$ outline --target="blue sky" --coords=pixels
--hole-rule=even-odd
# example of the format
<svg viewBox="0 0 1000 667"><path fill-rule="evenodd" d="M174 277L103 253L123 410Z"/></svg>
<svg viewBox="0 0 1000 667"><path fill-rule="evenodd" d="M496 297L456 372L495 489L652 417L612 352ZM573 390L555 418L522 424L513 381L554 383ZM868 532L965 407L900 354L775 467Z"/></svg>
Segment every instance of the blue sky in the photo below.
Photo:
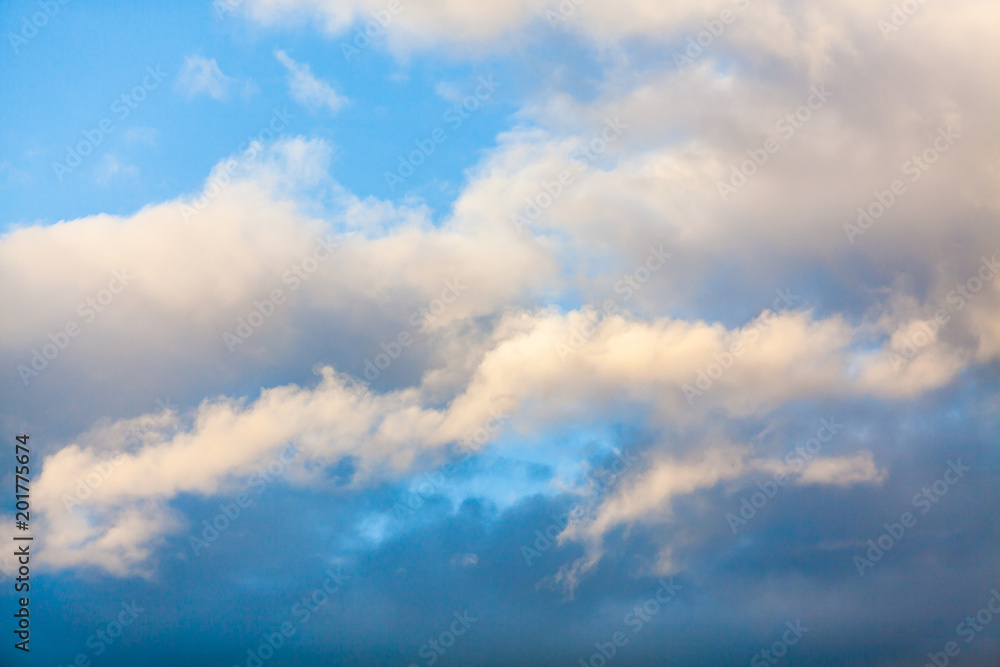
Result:
<svg viewBox="0 0 1000 667"><path fill-rule="evenodd" d="M6 438L31 434L31 653L1 644L2 665L715 665L834 665L996 664L1000 648L1000 556L995 508L1000 498L1000 203L997 199L997 9L973 0L943 6L845 1L821 6L766 0L457 3L360 0L254 0L147 5L33 1L0 5L0 424ZM15 545L14 460L1 472L0 541ZM16 561L0 556L5 618L16 610Z"/></svg>
<svg viewBox="0 0 1000 667"><path fill-rule="evenodd" d="M339 157L330 173L358 195L400 200L409 195L421 197L442 216L463 180L463 170L475 165L482 150L490 147L497 133L513 125L517 96L524 93L511 66L488 58L470 62L414 57L403 64L374 47L346 54L309 29L260 33L203 3L135 8L111 3L96 7L67 3L35 37L6 59L3 154L20 156L16 164L8 161L9 178L4 182L5 224L40 220L52 222L101 213L131 214L150 202L170 199L199 189L205 173L268 123L274 109L286 107L294 117L286 132L322 138L334 146ZM276 49L287 49L293 58L309 64L316 76L334 83L339 93L351 101L342 111L296 109L289 97L285 69L275 57ZM212 58L230 82L225 99L179 94L173 88L187 55ZM399 153L440 126L448 131L448 140L405 185L391 191L383 174L397 167ZM496 94L457 127L442 118L454 104L435 91L439 84L471 92L480 73L491 73L501 84ZM69 146L79 143L107 117L115 127L81 166L59 180L51 163L64 161ZM143 82L148 66L163 72L166 78L133 108L111 105ZM11 3L4 6L4 26L16 28L35 5ZM120 165L118 174L107 174L112 157ZM374 154L386 155L381 161L355 158Z"/></svg>

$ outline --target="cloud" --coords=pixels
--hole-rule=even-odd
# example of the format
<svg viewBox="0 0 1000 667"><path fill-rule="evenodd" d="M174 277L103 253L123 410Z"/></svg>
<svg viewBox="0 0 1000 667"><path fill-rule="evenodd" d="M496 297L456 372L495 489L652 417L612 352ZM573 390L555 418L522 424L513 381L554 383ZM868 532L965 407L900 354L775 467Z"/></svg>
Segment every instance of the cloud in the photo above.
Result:
<svg viewBox="0 0 1000 667"><path fill-rule="evenodd" d="M819 7L755 1L726 33L681 69L671 60L730 3L634 3L619 6L586 4L557 24L558 35L594 43L595 95L575 95L547 78L475 166L449 214L437 221L424 206L353 195L328 175L332 149L322 141L297 138L275 143L225 185L211 176L197 193L150 205L131 216L96 216L15 230L0 239L0 296L18 315L0 323L2 363L15 369L77 312L77 305L103 288L112 272L127 266L135 280L36 381L77 396L86 409L62 425L36 485L44 541L40 558L56 568L92 565L122 576L154 572L160 547L188 525L181 499L218 497L291 440L302 453L283 483L298 488L321 489L324 471L351 460L350 493L396 484L443 462L499 409L517 417L479 444L524 457L524 441L559 441L563 433L624 423L648 437L641 464L563 534L563 546L583 545L584 557L558 570L557 580L571 588L616 549L615 536L653 526L676 532L643 554L648 568L664 573L680 567L683 547L713 533L688 517L684 503L787 467L772 452L755 450L738 431L804 405L849 404L877 424L879 411L936 399L1000 354L1000 283L978 272L999 245L994 85L996 61L980 57L994 40L986 22L967 21L977 2L953 8L921 6L919 18L888 43L876 28L882 9L862 1ZM497 53L552 35L541 2L482 5L434 2L396 15L386 39L394 51L442 48ZM78 508L67 509L65 499L107 456L129 419L95 423L94 415L121 415L119 401L165 388L185 390L187 410L150 431ZM794 478L797 492L862 494L898 475L876 437L822 455ZM266 23L297 12L318 16L338 35L377 8L369 3L249 2L252 15ZM293 99L308 108L338 111L348 100L279 49ZM213 61L191 55L178 78L179 90L225 99L234 84ZM288 298L230 355L222 341L278 287ZM861 237L845 238L844 227L888 192L897 177L907 188ZM289 280L321 238L338 238L340 251L306 279ZM380 353L388 359L403 332L415 341L361 390L346 374L363 375ZM941 132L958 137L915 181L905 165L934 146ZM466 296L443 306L442 285L455 279L468 286ZM669 65L646 59L636 42L661 43ZM363 516L354 522L387 544L390 531ZM455 570L480 570L488 557L455 556ZM27 414L44 414L43 400L19 392ZM645 261L652 248L671 256L653 272ZM435 307L442 309L415 330L412 317ZM806 106L819 89L830 91L818 108ZM454 100L455 87L440 83L437 94ZM769 138L780 147L761 157ZM12 372L6 390L21 391ZM797 296L781 304L774 291Z"/></svg>
<svg viewBox="0 0 1000 667"><path fill-rule="evenodd" d="M116 473L88 497L85 509L68 510L64 498L107 454L85 431L48 455L36 488L49 539L42 557L55 566L98 565L118 574L149 571L157 544L184 525L171 503L181 494L216 495L291 440L300 448L302 469L288 476L288 484L311 485L317 471L348 457L356 459L355 487L402 478L448 456L449 447L476 432L496 409L516 414L514 432L527 434L600 423L637 408L651 431L678 424L693 428L712 418L762 417L793 401L912 397L946 385L973 361L974 338L961 347L931 344L900 373L890 367L894 338L880 339L869 323L852 324L839 314L822 316L780 301L738 326L677 317L637 315L624 310L625 296L609 289L615 309L532 307L539 293L561 287L557 245L543 246L471 206L483 185L475 182L445 224L431 225L424 211L351 196L327 175L332 150L320 140L291 139L275 143L224 187L209 182L197 196L151 206L127 218L100 216L11 232L0 241L0 271L22 278L2 281L12 308L25 299L34 306L4 323L2 358L11 368L28 363L36 332L57 329L123 265L133 277L127 289L93 321L73 349L51 363L65 387L142 387L132 368L155 347L165 366L154 379L157 392L177 381L200 396L220 396L219 377L244 377L256 367L310 368L319 358L295 345L320 327L326 340L347 340L346 349L316 348L335 359L315 387L286 383L263 390L257 398L209 398L179 423L150 431L142 448L123 457ZM634 508L669 508L671 499L757 469L737 448L703 447L697 455L695 441L650 454L654 473L628 482L638 491L612 500L589 530L592 538L635 515ZM359 392L339 372L353 367L359 375L367 370L352 340L393 341L402 330L420 338L410 381ZM802 481L843 486L877 478L875 462L863 457L825 462ZM222 338L277 287L286 290L287 300L231 355ZM337 270L316 269L305 281L289 279L320 238L334 234L343 242L330 262ZM469 291L416 328L412 319L442 294L442 284L456 279ZM333 193L333 207L321 221L306 212L314 187ZM186 222L182 209L200 200L200 215ZM683 258L676 250L662 271Z"/></svg>
<svg viewBox="0 0 1000 667"><path fill-rule="evenodd" d="M661 453L644 470L616 485L606 497L597 499L580 517L572 519L558 538L560 542L579 541L585 545L585 556L561 567L552 580L572 596L583 577L597 565L603 557L605 536L622 524L630 529L636 524L661 525L675 520L672 503L679 498L712 488L721 483L751 478L763 472L784 475L798 485L824 485L846 487L857 484L881 483L888 473L874 464L872 452L864 450L850 456L828 456L812 459L804 467L765 456L754 455L751 446L708 441L683 459ZM677 574L679 567L672 558L673 545L667 542L656 560L656 570L659 575Z"/></svg>
<svg viewBox="0 0 1000 667"><path fill-rule="evenodd" d="M237 79L229 77L223 74L215 59L208 59L199 55L188 55L185 59L175 81L174 89L189 97L201 94L206 94L214 99L222 101L228 99L232 87L238 83ZM244 90L252 90L245 86Z"/></svg>
<svg viewBox="0 0 1000 667"><path fill-rule="evenodd" d="M517 412L519 428L549 428L575 414L588 414L593 419L616 408L604 397L623 394L629 402L647 403L656 395L658 419L683 419L684 407L666 393L677 381L663 370L671 366L655 351L667 347L676 351L676 362L693 354L681 340L667 346L626 332L645 328L641 323L615 322L620 338L599 337L577 362L562 371L552 335L568 335L560 317L519 315L520 323L501 323L494 334L498 339L472 374L471 383L443 407L435 407L427 386L380 393L356 390L348 379L327 368L315 389L287 386L266 390L250 404L228 398L204 403L190 419L190 429L156 430L143 448L115 463L118 471L89 494L82 509L66 501L77 482L99 466L103 456L92 447L68 446L46 460L36 491L46 530L54 533L41 557L54 564L101 564L116 573L141 571L152 544L181 525L163 503L181 493L211 495L226 492L228 481L248 473L290 441L297 444L303 467L289 474L290 483L308 484L317 479L304 470L321 470L349 455L357 467L352 486L412 473L428 458L440 460L449 444L469 439L497 412ZM677 494L687 494L765 464L747 464L740 448L714 448L692 463L662 462L649 473L630 482L630 492L609 500L586 532L592 540L615 525L663 507ZM779 382L762 391L763 378L788 376L773 366L795 367L826 343L814 333L815 348L797 351L794 345L774 343L774 353L787 348L789 357L778 362L765 355L750 363L770 365L736 383L746 395L774 393ZM870 454L853 459L821 461L803 482L845 484L876 479ZM780 387L783 396L837 392L835 375L805 386ZM743 397L731 409L740 414L756 408ZM703 363L712 357L701 351L689 363ZM851 392L849 379L842 378L840 392ZM590 378L585 387L576 376Z"/></svg>
<svg viewBox="0 0 1000 667"><path fill-rule="evenodd" d="M128 143L139 143L150 146L155 146L160 132L154 128L137 126L128 128L125 133L125 138Z"/></svg>
<svg viewBox="0 0 1000 667"><path fill-rule="evenodd" d="M334 56L364 30L397 59L383 74L418 61L436 73L410 81L426 102L458 101L463 68L494 70L515 106L496 135L467 134L461 185L446 207L352 192L332 175L335 147L310 135L256 143L202 173L196 186L123 215L100 214L12 227L0 239L0 392L8 434L32 429L34 561L98 620L115 596L146 596L154 623L132 625L118 662L177 664L179 656L139 654L149 644L187 646L172 629L250 616L247 631L195 636L199 655L244 657L294 600L315 589L331 564L350 566L352 580L304 631L319 655L354 652L360 661L409 660L455 611L451 591L490 620L454 644L454 663L555 664L591 654L671 575L684 588L619 660L641 664L726 664L772 644L786 620L801 618L823 641L796 644L791 661L910 665L954 638L955 623L981 608L996 571L998 364L1000 353L1000 204L998 175L996 10L984 0L921 4L898 31L884 32L893 9L858 0L829 4L753 1L583 3L518 0L509 3L405 2L386 20L384 0L245 0L240 14L267 25L298 21L325 29ZM226 532L193 558L190 543L291 442L297 456ZM224 75L215 61L191 55L177 84L182 93L226 99L253 85ZM337 111L347 99L279 49L292 98L309 109ZM894 545L863 578L851 560L891 538ZM122 156L94 164L109 178L128 174ZM129 143L153 145L152 132L121 129ZM404 111L393 100L368 100L385 117ZM193 182L187 172L141 187ZM569 625L560 592L577 595ZM0 539L10 539L14 517L3 514ZM297 544L298 568L286 566L289 543ZM10 558L0 558L0 578L13 572ZM61 643L41 649L71 656Z"/></svg>
<svg viewBox="0 0 1000 667"><path fill-rule="evenodd" d="M297 63L281 49L275 51L275 57L289 70L289 87L291 95L297 102L314 111L326 107L332 112L338 111L348 100L339 94L327 83L315 77L312 73L309 65Z"/></svg>
<svg viewBox="0 0 1000 667"><path fill-rule="evenodd" d="M122 163L114 153L106 153L101 161L97 166L96 181L101 185L107 185L113 180L119 177L127 177L131 179L137 178L141 172L138 166Z"/></svg>
<svg viewBox="0 0 1000 667"><path fill-rule="evenodd" d="M798 484L820 484L844 486L861 483L873 483L881 482L886 476L886 472L878 468L874 462L872 452L868 451L861 451L850 457L830 457L817 459L809 464L798 478Z"/></svg>
<svg viewBox="0 0 1000 667"><path fill-rule="evenodd" d="M667 45L668 66L675 67L674 53L682 57L700 31L707 46L693 52L695 58L724 56L735 53L755 63L774 61L815 74L837 62L840 57L857 54L864 46L877 46L887 41L876 25L889 17L882 7L856 0L820 8L791 5L775 0L721 0L662 3L651 0L629 0L611 5L604 3L553 3L542 0L520 0L499 4L465 4L444 0L421 2L418 11L411 11L411 2L401 2L399 10L391 14L384 3L362 0L248 0L248 15L262 25L316 22L330 35L338 38L354 27L380 26L371 14L383 11L384 33L390 49L402 56L414 51L446 50L466 55L500 54L511 55L530 44L570 35L607 56L638 41ZM963 31L982 28L976 21L982 10L979 2L969 1L950 15L940 8L921 7L919 17L893 38L911 48L928 40L937 45L961 38Z"/></svg>

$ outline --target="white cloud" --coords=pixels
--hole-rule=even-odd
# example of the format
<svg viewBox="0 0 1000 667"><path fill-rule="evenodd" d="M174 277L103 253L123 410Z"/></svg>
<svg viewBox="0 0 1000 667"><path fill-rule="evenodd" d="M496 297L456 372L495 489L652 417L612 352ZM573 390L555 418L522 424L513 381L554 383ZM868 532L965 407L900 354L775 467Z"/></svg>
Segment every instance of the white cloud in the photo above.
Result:
<svg viewBox="0 0 1000 667"><path fill-rule="evenodd" d="M96 173L96 181L101 185L107 185L113 180L120 177L134 178L138 177L140 170L138 166L121 162L115 154L111 153L106 153L103 158L97 166Z"/></svg>
<svg viewBox="0 0 1000 667"><path fill-rule="evenodd" d="M724 30L719 37L709 40L710 50L738 49L759 58L771 58L797 63L796 67L813 72L833 61L836 56L851 52L863 27L877 42L885 42L875 23L886 15L883 7L861 0L854 0L821 7L783 3L779 0L684 0L668 3L651 0L625 0L621 2L552 3L547 0L515 0L503 3L464 3L451 0L427 0L412 12L413 0L403 0L400 11L393 15L383 31L391 49L402 53L443 47L465 53L514 52L529 40L548 39L563 33L579 36L602 50L612 51L628 40L643 38L669 44L676 39L678 53L688 46L685 38L706 30L705 21L713 21ZM328 34L340 36L355 26L377 25L371 13L387 9L383 0L250 0L247 4L251 18L266 25L319 20ZM940 27L948 37L967 24L978 3L970 1L951 14L921 9L919 25L912 21L902 38L918 40L920 33ZM720 20L723 11L730 12L725 25Z"/></svg>
<svg viewBox="0 0 1000 667"><path fill-rule="evenodd" d="M796 482L803 485L812 484L846 486L862 483L880 483L886 476L886 472L878 468L874 461L872 452L863 449L852 456L819 458L809 464L798 478Z"/></svg>
<svg viewBox="0 0 1000 667"><path fill-rule="evenodd" d="M280 141L223 189L209 179L199 196L151 205L131 217L99 216L16 230L0 239L0 299L14 315L0 321L0 356L8 369L26 362L33 346L72 317L76 306L126 262L136 276L128 291L47 371L92 403L86 414L112 414L110 392L179 386L207 400L181 420L157 429L81 509L67 513L60 499L105 453L87 430L47 457L36 487L46 535L44 558L57 567L93 563L119 574L148 569L157 541L184 524L168 507L177 493L215 494L291 439L299 445L301 465L358 457L358 485L408 474L481 425L491 407L518 413L512 429L528 434L596 424L639 405L650 431L674 424L697 435L651 448L645 471L623 479L620 488L566 535L588 543L588 559L562 576L572 582L600 556L599 542L618 525L668 520L674 500L778 465L726 437L701 437L715 421L765 416L795 401L863 398L905 400L947 385L972 364L993 362L1000 353L1000 281L991 281L960 307L951 305L950 292L974 276L982 255L1000 251L997 190L996 79L995 38L988 22L969 20L983 4L924 5L918 18L887 42L875 26L884 8L859 0L829 6L757 1L690 68L652 67L638 76L621 45L632 36L679 44L730 3L659 3L635 0L624 5L586 3L561 27L599 43L604 76L595 98L582 101L558 89L543 89L518 115L519 122L473 170L448 219L436 225L425 208L355 197L326 174L331 149L320 141ZM394 48L513 49L545 22L542 2L476 4L440 1L398 14L387 37ZM364 355L408 326L406 318L438 295L444 279L467 282L470 298L456 300L425 333L404 380L379 391L356 394L334 370L360 372ZM343 238L342 253L314 275L232 356L220 338L303 257L322 233ZM962 139L855 245L848 244L841 228L947 125L959 129ZM728 202L721 199L716 185L821 83L835 93ZM795 483L845 486L878 482L884 474L869 451L817 459ZM336 33L377 7L373 2L257 1L250 11L264 21L298 10L322 16ZM339 109L347 100L280 49L294 99L312 109ZM317 387L283 383L251 399L224 396L225 390L266 369L286 374L332 359ZM212 61L192 55L177 80L182 91L224 99L233 83ZM665 245L672 259L627 300L614 285L637 268L650 245ZM943 307L950 318L901 369L890 363ZM829 297L771 313L771 290L787 286ZM542 193L550 202L520 235L510 218ZM569 293L589 304L613 299L619 312L601 317L593 307L545 307ZM691 403L683 391L715 364L722 369ZM733 322L717 323L719 304L704 304L706 294L732 299ZM603 139L603 119L619 117L627 128L613 143ZM573 150L603 145L597 158L581 169ZM302 343L318 337L342 343L346 351L318 345L304 353ZM566 169L574 182L553 196L552 183ZM205 209L188 225L181 209L198 201ZM134 369L152 355L162 366L138 377ZM288 483L310 485L304 466L288 476ZM310 198L313 189L323 190L329 210ZM723 361L742 340L739 357Z"/></svg>
<svg viewBox="0 0 1000 667"><path fill-rule="evenodd" d="M315 390L292 385L266 390L252 404L225 398L201 404L188 429L172 425L151 434L144 448L123 458L117 471L91 494L83 508L67 510L64 494L73 494L75 480L85 476L103 459L99 446L71 444L46 460L36 486L37 502L49 529L60 536L49 538L43 558L57 565L106 563L110 571L141 571L152 544L180 525L163 504L181 492L208 495L225 492L232 481L274 455L288 441L296 443L300 463L318 471L347 455L355 458L358 468L355 486L409 474L424 457L441 460L444 445L471 437L490 418L491 410L517 414L517 430L552 429L565 422L609 418L624 404L655 405L653 424L696 420L676 389L698 364L711 363L711 342L719 334L710 326L663 322L652 326L616 318L568 366L560 362L553 343L569 335L573 316L514 314L494 330L494 341L463 386L441 406L431 373L423 385L385 393L357 392L329 367ZM737 374L714 404L740 416L794 398L864 392L843 375L843 342L837 348L835 338L847 332L839 322L811 324L802 314L775 324L775 340L745 360L750 372ZM760 468L773 468L773 462L747 462L744 448L710 448L693 462L673 462L670 458L629 483L629 490L602 505L599 517L585 529L592 543L613 526L668 507L671 499ZM819 462L803 483L843 484L871 480L875 470L869 454L851 460ZM287 475L291 483L309 484L312 478L302 467ZM145 501L151 503L140 515L132 508ZM816 355L824 358L819 365L802 363ZM82 443L101 440L84 434ZM142 529L129 532L123 523Z"/></svg>
<svg viewBox="0 0 1000 667"><path fill-rule="evenodd" d="M179 72L174 86L176 90L188 96L194 96L200 94L206 94L213 98L220 101L228 98L231 87L239 81L224 75L215 59L208 59L199 55L190 55L185 57L184 63Z"/></svg>
<svg viewBox="0 0 1000 667"><path fill-rule="evenodd" d="M282 50L277 50L274 55L289 70L289 86L291 95L297 102L314 111L326 106L331 112L336 112L347 102L346 98L338 94L330 84L315 77L312 73L309 65L297 63Z"/></svg>
<svg viewBox="0 0 1000 667"><path fill-rule="evenodd" d="M617 526L641 523L655 525L673 520L672 504L675 499L727 482L751 476L762 471L785 474L799 485L828 485L845 487L857 484L881 483L887 473L876 466L871 451L863 450L851 456L820 457L811 461L800 471L793 466L776 459L754 456L750 446L708 441L697 452L684 459L662 454L644 470L626 479L580 518L571 520L559 538L561 542L573 540L583 542L586 555L561 569L552 579L571 595L583 576L602 559L604 537ZM674 574L674 566L671 560L671 544L662 548L656 566L660 574Z"/></svg>
<svg viewBox="0 0 1000 667"><path fill-rule="evenodd" d="M125 133L125 138L128 143L139 143L151 146L155 146L160 132L154 128L137 126L128 128Z"/></svg>
<svg viewBox="0 0 1000 667"><path fill-rule="evenodd" d="M146 570L158 540L184 523L167 505L178 493L214 494L289 441L297 442L303 462L333 463L346 454L359 458L358 485L407 474L426 457L440 458L446 445L476 431L493 408L517 412L516 429L527 433L598 423L633 405L648 408L650 430L674 423L695 428L713 418L765 415L790 401L867 396L905 397L943 386L972 361L975 338L958 347L935 341L901 373L888 369L892 338L872 349L872 325L802 310L766 311L739 327L697 320L621 313L598 318L592 308L563 312L529 307L539 296L565 284L556 271L558 244L515 232L471 201L484 191L481 181L460 202L454 218L433 226L424 211L351 196L328 177L329 146L294 138L273 145L213 197L189 225L180 213L187 200L153 205L127 218L100 216L13 231L0 239L0 297L18 315L0 324L0 356L9 368L28 362L38 331L55 331L74 315L76 303L106 285L111 272L127 265L134 278L129 286L46 373L59 373L61 384L95 401L90 413L108 414L116 391L181 386L202 396L219 396L218 377L240 377L266 364L309 368L317 358L300 358L296 342L322 322L325 339L387 341L409 327L408 316L438 296L445 279L466 282L470 299L457 299L422 336L422 352L412 359L422 377L407 387L357 395L330 369L316 388L287 385L266 390L254 401L222 398L206 401L192 414L190 424L159 427L88 500L88 509L67 512L61 500L104 454L86 433L47 457L37 484L38 503L48 525L46 560L54 565L100 564L117 573ZM631 507L661 507L678 493L690 493L741 473L748 465L730 450L713 447L699 457L667 449L658 453L671 485L635 481L636 494L612 502L594 533L631 517ZM345 239L329 270L319 270L232 356L220 338L263 297L284 284L279 277L309 253L319 235L332 233ZM872 478L871 460L857 459L818 466L812 482L837 484ZM743 351L691 405L682 390L743 340ZM310 186L332 193L337 206L321 220L306 213ZM150 377L133 371L155 349L163 368ZM362 362L355 347L346 359L360 374ZM308 474L289 474L289 483L310 484ZM956 314L955 330L973 333Z"/></svg>

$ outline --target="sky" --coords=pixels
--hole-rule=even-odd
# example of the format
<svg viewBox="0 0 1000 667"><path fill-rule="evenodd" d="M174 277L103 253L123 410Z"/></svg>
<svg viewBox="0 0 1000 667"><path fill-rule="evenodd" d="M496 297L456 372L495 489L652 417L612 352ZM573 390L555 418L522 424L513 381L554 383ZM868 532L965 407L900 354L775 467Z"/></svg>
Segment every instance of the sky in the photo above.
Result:
<svg viewBox="0 0 1000 667"><path fill-rule="evenodd" d="M522 0L463 3L446 0L207 0L151 3L10 0L0 7L0 434L11 446L0 472L2 665L497 665L996 665L1000 659L1000 174L1000 7L987 0L804 3L785 0ZM29 482L29 517L18 516L17 474ZM18 646L19 611L29 609L30 644ZM30 535L28 578L17 558ZM27 434L27 463L16 459L20 434Z"/></svg>

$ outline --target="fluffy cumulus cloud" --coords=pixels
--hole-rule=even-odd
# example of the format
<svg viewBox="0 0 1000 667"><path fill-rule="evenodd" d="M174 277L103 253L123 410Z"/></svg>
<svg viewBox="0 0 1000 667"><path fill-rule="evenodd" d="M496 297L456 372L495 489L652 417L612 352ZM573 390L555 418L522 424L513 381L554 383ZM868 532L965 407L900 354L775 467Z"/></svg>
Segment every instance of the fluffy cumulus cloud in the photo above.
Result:
<svg viewBox="0 0 1000 667"><path fill-rule="evenodd" d="M110 475L80 497L75 485L108 464L109 454L94 446L70 445L47 459L36 493L53 536L44 556L60 564L94 563L119 571L144 564L149 542L181 526L164 503L182 493L219 494L231 479L244 476L291 441L300 449L299 465L321 471L348 456L356 462L355 484L368 484L441 461L449 444L473 441L477 432L500 415L516 415L517 431L543 430L583 420L611 419L615 410L640 405L654 409L648 425L652 430L668 422L696 424L718 410L733 417L764 414L793 399L856 396L894 397L932 389L952 379L962 364L923 353L944 367L932 373L885 373L883 356L851 349L861 335L836 317L816 322L807 311L778 315L768 311L738 331L705 323L658 319L648 322L617 314L595 324L597 312L510 312L491 324L486 338L450 329L444 320L436 335L442 345L465 347L474 356L466 367L445 375L440 368L428 368L419 384L390 391L371 391L326 365L315 387L288 385L264 390L254 400L208 399L190 417L186 427L147 414L158 426L145 436L142 449L116 457ZM599 535L617 523L644 517L656 508L669 509L669 499L752 471L739 450L705 447L701 461L681 464L660 461L625 495L609 499L586 532ZM800 478L804 483L839 484L873 480L879 476L870 454L819 460ZM207 356L222 352L218 335L186 346L186 356L200 343ZM413 300L433 302L438 285L449 283L444 272ZM479 308L491 300L504 301L509 295L472 291ZM450 280L462 290L490 281L463 278L460 271ZM317 483L304 469L289 477L294 483ZM444 318L472 318L455 296L456 312ZM135 503L162 501L137 515ZM84 441L113 442L90 435ZM337 253L351 251L347 243Z"/></svg>
<svg viewBox="0 0 1000 667"><path fill-rule="evenodd" d="M462 542L441 561L468 578L529 551L525 590L559 589L559 599L597 596L617 614L611 581L680 576L693 596L717 583L746 615L721 611L723 624L756 639L772 620L816 599L836 600L822 614L827 627L854 627L841 612L865 597L851 561L908 509L926 541L875 566L879 573L909 564L927 574L958 563L946 533L969 548L969 571L981 574L997 553L955 526L987 519L951 514L938 487L995 499L995 456L980 445L996 436L1000 338L999 57L1000 12L986 0L888 5L857 0L821 5L770 0L699 2L517 2L248 0L227 18L266 35L314 28L331 53L374 24L374 45L402 63L437 58L508 63L512 71L535 71L530 58L553 59L551 70L522 90L506 126L463 164L463 181L443 213L414 196L386 200L336 176L337 138L296 130L217 161L194 190L154 199L138 210L11 227L0 239L0 355L10 428L41 421L53 399L69 402L40 447L32 493L40 563L54 571L95 569L110 577L155 579L172 568L202 519L190 506L230 498L291 443L297 450L279 485L300 502L338 503L330 563L353 549L390 550L416 529L387 519L382 496L431 479L423 529L468 537L472 520L491 525L489 540L515 535L502 557ZM352 102L285 49L275 48L292 101L313 111L380 104L350 90ZM174 84L184 94L226 99L237 84L210 58L187 56ZM623 448L636 461L595 492L593 477ZM953 483L943 470L957 458L976 459L981 481ZM566 73L575 63L548 43L587 54L585 84ZM925 491L943 508L925 519L915 495ZM692 597L686 610L709 626L710 610ZM767 580L786 586L780 599L754 588ZM454 86L437 81L431 90L451 100ZM457 463L462 484L438 481Z"/></svg>
<svg viewBox="0 0 1000 667"><path fill-rule="evenodd" d="M154 204L127 218L100 216L8 233L2 247L7 299L24 313L4 323L9 351L56 322L72 303L120 274L127 277L122 307L95 321L101 340L74 372L124 375L151 343L182 367L214 366L234 375L244 366L290 358L286 349L336 313L369 311L333 328L353 336L429 304L452 283L460 288L440 317L419 318L429 337L414 386L353 395L331 367L317 387L277 386L251 401L210 399L190 415L191 425L124 458L120 471L88 499L95 513L73 513L59 497L100 460L99 452L72 443L46 461L40 492L55 540L49 550L54 563L99 562L118 572L144 563L150 540L180 525L164 503L182 492L209 494L290 440L307 443L303 460L327 465L347 455L361 458L364 469L405 472L429 452L470 434L498 400L522 413L522 430L603 413L609 401L650 405L652 426L669 420L696 423L719 409L732 417L767 413L794 399L854 396L908 397L945 385L971 363L988 361L996 347L996 254L980 258L981 249L999 247L987 168L996 133L973 134L986 128L995 90L945 82L956 69L971 81L991 63L941 47L942 58L903 58L907 45L945 39L927 27L943 9L926 7L894 44L858 23L878 24L880 13L858 5L809 11L772 5L662 8L639 3L608 14L604 5L563 6L562 21L598 41L682 34L719 15L735 38L724 47L677 41L677 63L640 78L611 78L602 95L586 103L558 93L528 111L538 128L509 132L474 173L445 225L433 226L422 212L352 195L327 176L330 151L323 141L292 139L277 143L247 172L221 187L211 179L197 198ZM748 470L737 450L710 449L695 463L658 462L624 494L611 499L585 531L594 534ZM440 4L399 15L402 29L435 42L491 41L555 10L515 3L503 9ZM750 306L751 320L730 327L702 319L703 285L734 273L794 286ZM339 109L343 98L280 48L274 55L288 69L293 99L311 108ZM189 55L177 81L186 92L225 97L229 80L213 60ZM870 460L831 459L802 478L825 483L871 480L876 470ZM373 7L328 3L283 3L280 10L317 11L336 32ZM524 309L546 292L580 288L597 304L569 312ZM717 66L744 50L776 61L779 77L739 76ZM880 66L915 75L895 96L875 96L871 55L893 49ZM794 291L807 289L816 300L837 289L867 306L821 315ZM988 34L974 23L951 20L948 39L987 44ZM333 191L336 205L318 218L309 214L309 197L319 184ZM930 282L919 300L894 279L906 266ZM593 250L608 257L604 270L589 272L574 259ZM818 263L828 286L806 286L802 262ZM261 2L251 6L255 19L273 20L279 6ZM871 202L901 199L883 223ZM212 462L193 476L186 467L197 451ZM269 320L259 333L245 320L257 310ZM954 291L979 271L981 290ZM692 312L694 319L655 315L663 308ZM271 303L271 292L284 286L288 304ZM914 97L927 103L925 114L913 118ZM317 246L325 246L323 262L307 262ZM564 116L579 119L574 129L556 124ZM912 192L891 194L896 177ZM315 277L298 266L319 266Z"/></svg>

